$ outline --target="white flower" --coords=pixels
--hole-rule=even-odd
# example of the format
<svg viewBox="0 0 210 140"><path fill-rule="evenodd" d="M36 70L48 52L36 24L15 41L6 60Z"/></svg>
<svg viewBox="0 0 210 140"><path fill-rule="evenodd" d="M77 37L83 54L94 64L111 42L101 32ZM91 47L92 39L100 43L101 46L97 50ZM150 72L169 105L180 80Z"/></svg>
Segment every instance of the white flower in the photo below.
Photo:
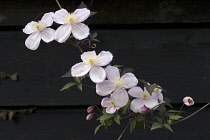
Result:
<svg viewBox="0 0 210 140"><path fill-rule="evenodd" d="M194 100L190 97L188 97L188 96L184 98L183 101L186 106L192 106L194 104Z"/></svg>
<svg viewBox="0 0 210 140"><path fill-rule="evenodd" d="M163 94L161 93L162 91L163 90L159 88L155 88L153 94L152 92L152 96L157 98L159 101L160 102L164 101L163 100Z"/></svg>
<svg viewBox="0 0 210 140"><path fill-rule="evenodd" d="M120 107L121 107L125 106L128 102L129 99L127 91L125 89L131 88L137 85L138 83L138 81L136 77L131 73L127 73L120 77L120 73L118 68L113 66L107 66L105 69L107 76L108 80L106 80L103 82L97 84L96 87L96 93L101 96L106 96L112 93L113 91L112 97L113 103L114 101L115 106Z"/></svg>
<svg viewBox="0 0 210 140"><path fill-rule="evenodd" d="M86 9L88 8L84 8L82 9L76 9L73 13L69 13L67 10L63 9L56 11L54 17L54 21L59 24L63 24L56 30L55 35L55 40L56 40L60 43L62 43L66 41L69 37L71 33L72 33L75 38L79 40L81 40L88 37L89 33L89 27L82 23L80 23L86 20L90 15L90 10Z"/></svg>
<svg viewBox="0 0 210 140"><path fill-rule="evenodd" d="M91 80L96 83L103 82L105 80L106 76L105 70L100 66L105 66L111 62L113 58L113 55L108 51L103 51L97 56L95 51L90 51L88 52L84 52L81 56L81 58L83 62L78 63L74 65L71 69L71 73L73 77L80 77L85 75L90 71L89 75Z"/></svg>
<svg viewBox="0 0 210 140"><path fill-rule="evenodd" d="M31 35L26 39L25 43L26 47L32 50L36 50L39 46L41 39L45 42L48 43L53 40L54 40L54 36L55 30L47 27L51 26L53 23L53 17L54 13L52 12L44 14L44 15L41 20L37 22L33 21L27 24L23 30L24 33L29 34Z"/></svg>
<svg viewBox="0 0 210 140"><path fill-rule="evenodd" d="M116 112L117 109L118 111L119 107L115 106L115 105L112 99L112 95L111 98L106 97L102 99L101 105L103 106L101 107L106 107L106 112L110 114L112 114Z"/></svg>
<svg viewBox="0 0 210 140"><path fill-rule="evenodd" d="M147 90L145 89L147 88L144 88L144 92L140 87L135 87L131 88L128 92L130 96L135 97L137 98L135 99L131 102L130 109L134 112L136 113L139 112L140 108L144 106L146 106L146 107L151 109L152 108L158 104L158 99L155 97L151 96Z"/></svg>

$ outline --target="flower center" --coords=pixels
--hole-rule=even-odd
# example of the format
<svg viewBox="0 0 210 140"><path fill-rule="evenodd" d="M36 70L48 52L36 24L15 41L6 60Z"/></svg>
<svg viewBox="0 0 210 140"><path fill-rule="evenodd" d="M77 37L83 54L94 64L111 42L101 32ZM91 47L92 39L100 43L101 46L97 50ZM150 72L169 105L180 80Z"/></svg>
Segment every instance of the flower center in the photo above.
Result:
<svg viewBox="0 0 210 140"><path fill-rule="evenodd" d="M154 91L158 93L160 92L160 89L159 88L155 88Z"/></svg>
<svg viewBox="0 0 210 140"><path fill-rule="evenodd" d="M114 102L112 101L109 102L111 106L114 106Z"/></svg>
<svg viewBox="0 0 210 140"><path fill-rule="evenodd" d="M94 65L96 61L97 58L92 56L88 56L90 57L87 57L86 62L87 63L91 65Z"/></svg>
<svg viewBox="0 0 210 140"><path fill-rule="evenodd" d="M34 30L39 31L40 31L44 28L44 24L40 21L39 21L33 25Z"/></svg>
<svg viewBox="0 0 210 140"><path fill-rule="evenodd" d="M76 16L73 14L68 14L64 19L64 21L68 23L72 23L76 20Z"/></svg>
<svg viewBox="0 0 210 140"><path fill-rule="evenodd" d="M190 99L188 99L188 102L190 103L194 102Z"/></svg>
<svg viewBox="0 0 210 140"><path fill-rule="evenodd" d="M116 87L120 87L121 89L123 82L121 79L119 79L114 82L116 86Z"/></svg>
<svg viewBox="0 0 210 140"><path fill-rule="evenodd" d="M148 96L148 94L144 92L142 93L141 94L142 99L146 99Z"/></svg>

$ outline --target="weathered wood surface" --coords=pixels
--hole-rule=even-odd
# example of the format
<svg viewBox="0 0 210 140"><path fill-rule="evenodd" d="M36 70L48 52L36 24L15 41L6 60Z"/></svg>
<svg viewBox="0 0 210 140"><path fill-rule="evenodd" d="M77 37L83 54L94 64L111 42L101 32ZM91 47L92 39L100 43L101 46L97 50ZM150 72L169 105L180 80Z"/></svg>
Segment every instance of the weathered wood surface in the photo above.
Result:
<svg viewBox="0 0 210 140"><path fill-rule="evenodd" d="M135 0L131 1L123 0L84 0L84 1L92 11L97 11L99 14L87 21L87 23L95 25L104 25L111 24L109 25L118 24L131 24L154 23L202 23L210 22L210 4L209 0L147 0ZM47 1L41 0L2 0L0 6L0 15L3 15L8 18L8 19L1 23L0 25L5 26L14 26L19 25L23 26L30 21L34 20L38 20L45 12L54 11L58 10L58 6L56 4L54 0ZM65 8L71 11L78 7L81 1L79 0L60 0L61 5ZM91 1L93 2L91 5Z"/></svg>
<svg viewBox="0 0 210 140"><path fill-rule="evenodd" d="M209 94L208 89L210 81L210 39L210 29L181 29L135 30L128 30L96 30L99 34L99 40L101 41L96 48L97 52L104 50L110 51L115 55L112 64L121 64L135 69L134 73L138 78L146 80L152 83L156 83L165 88L169 92L164 95L170 97L174 103L181 103L183 97L187 95L193 97L197 103L204 103L209 102ZM85 88L84 86L84 93L80 92L77 88L71 88L63 92L59 92L62 86L73 79L67 78L61 78L61 76L69 70L71 66L80 61L79 52L77 49L67 44L59 44L55 41L49 44L42 43L36 52L29 50L24 46L24 42L27 36L21 32L11 31L9 32L0 32L0 40L1 44L0 49L0 70L9 73L18 72L20 75L20 80L16 83L12 81L1 81L0 92L0 106L10 106L41 105L84 105L99 104L102 98L95 94L95 89ZM91 49L83 47L85 51ZM86 84L91 84L91 82L86 82Z"/></svg>
<svg viewBox="0 0 210 140"><path fill-rule="evenodd" d="M13 122L5 121L0 120L1 129L0 130L0 135L1 139L6 140L69 140L108 140L117 140L118 137L123 130L127 122L122 123L120 126L116 125L111 126L106 130L102 128L98 131L97 135L93 135L94 130L98 123L93 120L91 121L86 121L85 118L87 114L85 109L68 109L66 110L37 110L37 112L33 114L25 115L17 115L18 121L17 123ZM208 140L210 136L209 130L210 130L209 120L210 116L210 108L208 108L191 118L179 124L172 126L174 133L164 129L162 129L151 131L149 129L145 130L142 128L138 128L131 134L129 134L129 128L126 132L122 138L122 140L137 140L141 139L154 140L152 139L168 140L170 137L170 140L175 140L179 139L182 140L186 139L201 140ZM197 109L199 109L195 107L191 107L187 109L188 113L191 113Z"/></svg>

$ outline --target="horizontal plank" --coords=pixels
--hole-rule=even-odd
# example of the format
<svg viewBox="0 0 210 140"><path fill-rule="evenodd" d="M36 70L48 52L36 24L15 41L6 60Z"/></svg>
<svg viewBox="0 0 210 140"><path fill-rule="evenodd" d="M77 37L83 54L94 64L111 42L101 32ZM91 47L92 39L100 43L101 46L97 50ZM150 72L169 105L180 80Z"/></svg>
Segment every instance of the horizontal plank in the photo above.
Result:
<svg viewBox="0 0 210 140"><path fill-rule="evenodd" d="M111 24L109 25L118 24L131 24L154 23L191 23L210 22L210 4L208 0L160 0L156 1L152 0L137 0L130 2L126 0L106 0L101 1L91 0L84 0L84 1L92 11L97 11L98 14L86 22L93 25L106 24ZM19 25L23 26L30 21L40 19L41 15L45 13L50 11L54 11L58 10L58 7L54 0L49 1L37 0L9 0L5 1L2 1L0 7L0 14L8 18L4 22L0 23L1 26L15 26ZM78 7L81 1L79 0L71 0L73 1L65 0L60 0L61 5L65 8L71 11Z"/></svg>
<svg viewBox="0 0 210 140"><path fill-rule="evenodd" d="M107 50L112 52L114 56L112 64L118 64L135 69L134 73L139 79L143 79L151 83L156 83L160 85L168 91L164 95L172 99L174 103L181 103L184 96L192 96L197 103L204 103L209 102L209 95L207 91L210 81L210 42L209 38L210 34L210 29L164 29L160 30L96 30L99 34L99 40L101 41L96 48L96 51ZM69 70L71 66L81 61L79 51L75 48L67 44L60 44L54 41L52 43L48 44L41 42L41 44L37 51L33 51L29 50L24 46L24 42L27 36L21 32L0 32L0 40L1 44L0 49L0 71L9 73L18 72L20 76L19 82L15 82L7 80L1 81L0 90L0 106L9 106L42 105L83 105L100 104L102 97L100 97L95 93L95 89L84 87L83 93L74 87L62 92L58 92L66 83L74 80L71 78L61 78L61 76ZM85 80L85 84L95 86L89 80ZM83 50L92 50L84 46L83 46Z"/></svg>
<svg viewBox="0 0 210 140"><path fill-rule="evenodd" d="M86 122L85 118L87 114L85 109L76 109L72 110L59 110L55 111L49 110L37 110L36 113L27 115L17 115L18 123L13 122L5 121L0 120L1 129L0 130L0 135L1 139L6 140L38 140L36 139L43 140L49 139L52 140L96 140L105 140L109 139L112 140L116 140L123 130L127 122L125 122L120 125L114 125L110 127L106 130L103 128L100 129L96 135L93 135L94 129L99 123L93 120ZM174 133L164 129L158 129L153 131L145 130L141 128L137 128L132 134L129 134L129 130L126 131L121 140L126 140L130 139L135 140L139 140L139 138L144 138L149 140L153 140L156 136L157 138L162 140L166 140L170 137L171 140L182 139L191 139L196 140L205 139L209 139L210 136L209 131L210 127L209 123L210 113L210 108L208 108L191 118L180 123L172 125ZM187 114L199 109L195 107L187 108Z"/></svg>

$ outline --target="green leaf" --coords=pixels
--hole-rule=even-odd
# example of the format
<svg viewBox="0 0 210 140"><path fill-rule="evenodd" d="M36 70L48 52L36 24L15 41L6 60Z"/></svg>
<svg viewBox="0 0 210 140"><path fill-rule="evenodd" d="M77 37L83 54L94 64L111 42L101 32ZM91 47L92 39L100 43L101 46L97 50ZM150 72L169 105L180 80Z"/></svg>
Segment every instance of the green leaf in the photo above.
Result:
<svg viewBox="0 0 210 140"><path fill-rule="evenodd" d="M93 32L92 39L93 39L97 37L97 32L95 32L94 34Z"/></svg>
<svg viewBox="0 0 210 140"><path fill-rule="evenodd" d="M67 83L60 91L62 91L71 87L75 85L77 85L77 83L73 82L69 82L71 83Z"/></svg>
<svg viewBox="0 0 210 140"><path fill-rule="evenodd" d="M170 114L169 117L169 119L174 120L178 120L184 117L181 117L183 116L172 114Z"/></svg>
<svg viewBox="0 0 210 140"><path fill-rule="evenodd" d="M83 3L85 2L81 2L81 3L78 7L78 9L87 8L87 6Z"/></svg>
<svg viewBox="0 0 210 140"><path fill-rule="evenodd" d="M77 84L78 90L79 88L82 92L82 84L79 84L78 86Z"/></svg>
<svg viewBox="0 0 210 140"><path fill-rule="evenodd" d="M137 122L141 122L146 119L145 118L142 114L141 115L140 113L137 117Z"/></svg>
<svg viewBox="0 0 210 140"><path fill-rule="evenodd" d="M114 117L114 121L118 124L120 125L120 119L121 119L120 115L115 115Z"/></svg>
<svg viewBox="0 0 210 140"><path fill-rule="evenodd" d="M144 84L144 85L148 85L148 82L144 81L146 80L140 79L138 80Z"/></svg>
<svg viewBox="0 0 210 140"><path fill-rule="evenodd" d="M92 39L92 41L101 42L97 39Z"/></svg>
<svg viewBox="0 0 210 140"><path fill-rule="evenodd" d="M162 128L162 124L158 122L154 122L151 127L151 130L158 129L158 128Z"/></svg>
<svg viewBox="0 0 210 140"><path fill-rule="evenodd" d="M163 121L160 117L156 116L155 115L155 119L160 123L163 123Z"/></svg>
<svg viewBox="0 0 210 140"><path fill-rule="evenodd" d="M155 110L158 110L162 112L165 112L166 111L166 107L162 104Z"/></svg>
<svg viewBox="0 0 210 140"><path fill-rule="evenodd" d="M169 124L164 124L164 127L172 132L173 132L173 131Z"/></svg>
<svg viewBox="0 0 210 140"><path fill-rule="evenodd" d="M122 108L122 113L125 114L127 110L128 109L131 102L130 99L127 104L127 105Z"/></svg>
<svg viewBox="0 0 210 140"><path fill-rule="evenodd" d="M136 119L132 119L134 120L131 120L130 125L130 133L132 133L136 126Z"/></svg>
<svg viewBox="0 0 210 140"><path fill-rule="evenodd" d="M110 114L106 113L100 117L100 120L107 120L113 117L114 115L115 114Z"/></svg>
<svg viewBox="0 0 210 140"><path fill-rule="evenodd" d="M94 135L96 134L99 129L102 125L101 123L100 125L99 125L95 128Z"/></svg>
<svg viewBox="0 0 210 140"><path fill-rule="evenodd" d="M152 94L152 92L155 90L153 89L160 87L156 84L147 85L149 84L145 85L146 88L149 93Z"/></svg>
<svg viewBox="0 0 210 140"><path fill-rule="evenodd" d="M80 79L77 77L75 77L75 82L79 84L81 83Z"/></svg>
<svg viewBox="0 0 210 140"><path fill-rule="evenodd" d="M169 110L166 112L171 113L179 113L181 111L173 110Z"/></svg>
<svg viewBox="0 0 210 140"><path fill-rule="evenodd" d="M123 65L112 65L115 67L119 68L125 66Z"/></svg>
<svg viewBox="0 0 210 140"><path fill-rule="evenodd" d="M126 74L127 73L131 73L135 70L131 68L126 68L124 69L123 70L122 75Z"/></svg>

